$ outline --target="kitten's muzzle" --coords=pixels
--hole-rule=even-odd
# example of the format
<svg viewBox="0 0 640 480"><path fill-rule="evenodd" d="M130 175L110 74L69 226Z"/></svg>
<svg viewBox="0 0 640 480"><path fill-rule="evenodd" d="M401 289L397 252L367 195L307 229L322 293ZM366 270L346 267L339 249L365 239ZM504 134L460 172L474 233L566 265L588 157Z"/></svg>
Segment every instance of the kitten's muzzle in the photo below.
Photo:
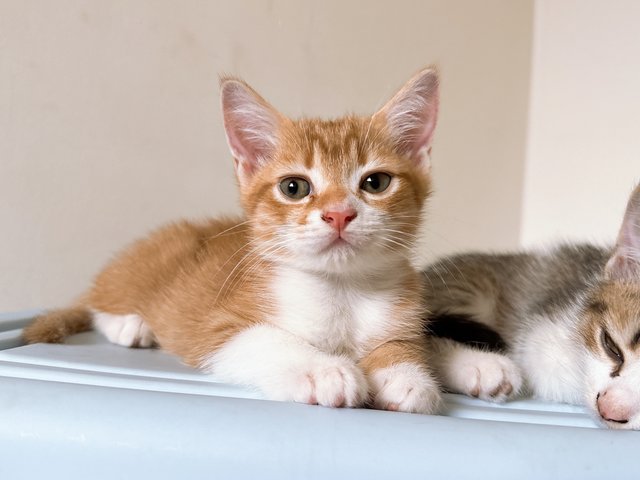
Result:
<svg viewBox="0 0 640 480"><path fill-rule="evenodd" d="M598 412L603 420L620 424L626 424L637 412L631 397L631 393L617 388L612 390L607 390L602 393L599 393L596 399L597 408Z"/></svg>

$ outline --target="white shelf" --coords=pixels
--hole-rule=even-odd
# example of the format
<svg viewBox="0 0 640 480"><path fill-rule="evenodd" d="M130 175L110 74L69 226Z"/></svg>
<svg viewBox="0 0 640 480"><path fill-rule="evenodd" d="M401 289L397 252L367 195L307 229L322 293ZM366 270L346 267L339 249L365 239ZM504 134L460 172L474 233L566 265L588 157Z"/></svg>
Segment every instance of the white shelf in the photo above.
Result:
<svg viewBox="0 0 640 480"><path fill-rule="evenodd" d="M635 472L634 458L640 441L640 433L600 430L582 407L524 399L497 405L457 395L446 395L446 410L439 416L416 415L360 409L335 409L261 400L259 392L222 383L182 364L177 358L162 351L125 348L110 344L92 332L72 337L65 345L14 346L0 351L0 451L9 455L0 462L0 478L21 478L16 472L29 472L32 478L46 470L47 478L64 478L63 473L49 467L67 462L80 470L93 467L90 478L133 477L134 472L152 478L187 478L207 472L217 478L365 478L396 478L410 475L461 478L536 478L554 476L593 478L612 476L612 468L623 473ZM4 319L0 324L15 327L15 320ZM27 457L39 460L23 463Z"/></svg>

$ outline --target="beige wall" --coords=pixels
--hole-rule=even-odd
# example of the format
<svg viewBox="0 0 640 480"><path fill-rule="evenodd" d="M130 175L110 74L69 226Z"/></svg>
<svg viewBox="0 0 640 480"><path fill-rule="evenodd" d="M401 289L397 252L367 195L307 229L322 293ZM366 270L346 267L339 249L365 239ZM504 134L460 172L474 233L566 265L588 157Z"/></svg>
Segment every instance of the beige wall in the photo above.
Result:
<svg viewBox="0 0 640 480"><path fill-rule="evenodd" d="M442 114L433 157L437 191L432 207L425 255L469 247L512 247L519 240L533 10L532 1L494 0L440 0L379 2L361 1L166 1L150 0L97 2L74 0L44 1L4 0L0 4L0 286L0 311L63 305L79 292L110 255L125 243L167 220L237 211L237 199L230 159L224 142L217 96L217 75L222 71L241 75L286 113L335 116L349 110L361 113L371 112L415 70L427 63L438 62L443 74Z"/></svg>
<svg viewBox="0 0 640 480"><path fill-rule="evenodd" d="M627 198L640 174L640 2L632 0L537 0L536 6L531 104L525 197L522 228L522 243L529 246L560 238L605 241L614 239Z"/></svg>

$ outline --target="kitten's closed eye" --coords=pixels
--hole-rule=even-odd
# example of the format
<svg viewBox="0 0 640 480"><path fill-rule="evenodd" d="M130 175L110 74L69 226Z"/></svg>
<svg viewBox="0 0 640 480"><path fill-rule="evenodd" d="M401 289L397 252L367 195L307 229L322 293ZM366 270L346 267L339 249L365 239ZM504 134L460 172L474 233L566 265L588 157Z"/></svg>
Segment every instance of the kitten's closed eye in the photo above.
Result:
<svg viewBox="0 0 640 480"><path fill-rule="evenodd" d="M602 329L601 340L602 346L605 352L611 360L615 363L615 367L610 375L612 378L618 376L624 364L625 360L623 352L620 348L611 337L605 329Z"/></svg>
<svg viewBox="0 0 640 480"><path fill-rule="evenodd" d="M618 364L622 364L624 361L624 356L622 352L616 343L615 343L606 330L603 329L601 338L603 347L606 353L612 360Z"/></svg>

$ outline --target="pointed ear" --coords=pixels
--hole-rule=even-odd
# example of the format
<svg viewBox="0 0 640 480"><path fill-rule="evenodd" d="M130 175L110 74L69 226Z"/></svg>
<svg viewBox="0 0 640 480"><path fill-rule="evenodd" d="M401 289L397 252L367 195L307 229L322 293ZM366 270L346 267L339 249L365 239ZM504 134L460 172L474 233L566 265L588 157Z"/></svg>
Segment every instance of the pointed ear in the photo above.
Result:
<svg viewBox="0 0 640 480"><path fill-rule="evenodd" d="M385 121L395 147L399 154L409 157L417 163L427 163L437 119L439 102L439 77L437 71L434 67L429 67L415 74L386 105L374 115Z"/></svg>
<svg viewBox="0 0 640 480"><path fill-rule="evenodd" d="M609 260L605 268L605 273L607 278L615 280L626 280L640 282L640 185L637 185L628 202L624 218L617 240L613 255Z"/></svg>
<svg viewBox="0 0 640 480"><path fill-rule="evenodd" d="M272 158L278 141L278 132L284 117L242 80L232 78L221 78L221 99L225 132L230 150L235 160L236 172L242 186L253 174Z"/></svg>

